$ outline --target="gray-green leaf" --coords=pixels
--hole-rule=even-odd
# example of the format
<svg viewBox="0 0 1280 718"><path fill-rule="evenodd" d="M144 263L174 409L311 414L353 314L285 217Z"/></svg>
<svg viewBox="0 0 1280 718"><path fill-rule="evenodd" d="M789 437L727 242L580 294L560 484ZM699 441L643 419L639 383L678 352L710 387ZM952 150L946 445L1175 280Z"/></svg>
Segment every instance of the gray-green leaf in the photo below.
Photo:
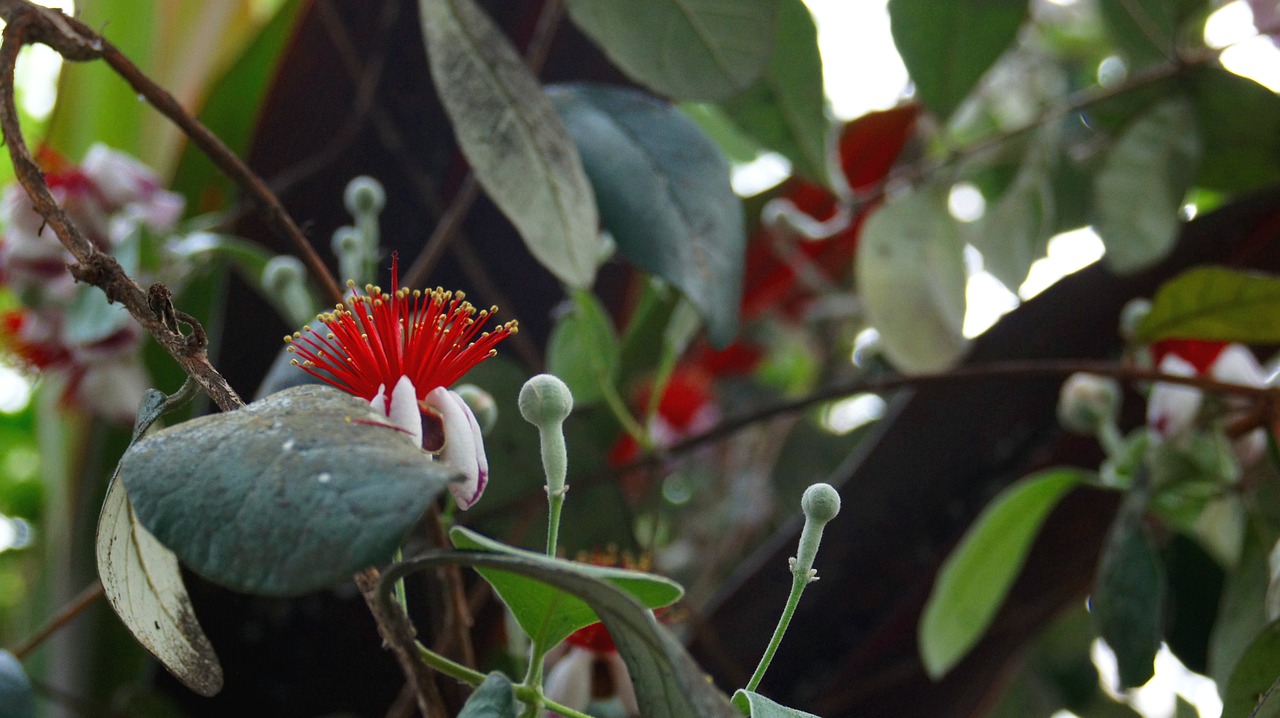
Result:
<svg viewBox="0 0 1280 718"><path fill-rule="evenodd" d="M1243 718L1250 715L1262 697L1280 677L1280 623L1272 623L1261 632L1240 658L1226 686L1223 696L1223 718ZM1280 701L1274 701L1279 709Z"/></svg>
<svg viewBox="0 0 1280 718"><path fill-rule="evenodd" d="M1162 285L1155 295L1150 313L1140 323L1134 338L1143 342L1152 342L1167 338L1194 338L1207 340L1265 344L1280 342L1280 278L1218 267L1201 267L1184 272Z"/></svg>
<svg viewBox="0 0 1280 718"><path fill-rule="evenodd" d="M618 243L619 251L637 266L673 284L696 306L707 324L710 340L722 346L730 342L736 332L746 244L742 205L729 183L729 165L715 144L689 118L671 105L638 91L592 84L571 84L547 88L582 157L595 192L603 222Z"/></svg>
<svg viewBox="0 0 1280 718"><path fill-rule="evenodd" d="M462 149L481 185L520 233L533 256L564 283L574 287L590 287L601 255L596 205L576 150L536 79L508 41L472 0L420 0L419 5L433 80Z"/></svg>
<svg viewBox="0 0 1280 718"><path fill-rule="evenodd" d="M599 401L611 387L616 378L619 355L618 341L611 319L594 295L585 290L576 290L572 293L572 308L557 320L548 341L547 356L547 370L562 379L572 392L575 405L584 407Z"/></svg>
<svg viewBox="0 0 1280 718"><path fill-rule="evenodd" d="M572 19L627 75L656 92L675 99L714 100L731 96L745 89L761 74L770 58L780 0L569 0L568 7Z"/></svg>
<svg viewBox="0 0 1280 718"><path fill-rule="evenodd" d="M813 714L783 706L755 692L739 689L733 696L732 701L735 706L744 711L752 718L819 718Z"/></svg>
<svg viewBox="0 0 1280 718"><path fill-rule="evenodd" d="M0 649L0 718L35 718L36 710L32 685L22 665L12 653Z"/></svg>
<svg viewBox="0 0 1280 718"><path fill-rule="evenodd" d="M1181 225L1178 215L1183 200L1193 181L1201 150L1201 143L1194 109L1184 98L1173 98L1164 101L1133 122L1111 148L1095 180L1094 203L1098 214L1096 228L1106 248L1105 262L1117 272L1125 273L1140 270L1160 260L1173 248Z"/></svg>
<svg viewBox="0 0 1280 718"><path fill-rule="evenodd" d="M156 433L131 446L121 461L120 473L139 520L184 563L210 580L238 591L280 596L301 594L328 586L372 565L388 560L403 536L455 474L435 461L367 402L327 386L301 386L282 391L235 411L202 417Z"/></svg>
<svg viewBox="0 0 1280 718"><path fill-rule="evenodd" d="M489 674L467 701L457 718L517 718L520 712L520 705L516 697L513 684L505 675L499 672L494 672Z"/></svg>
<svg viewBox="0 0 1280 718"><path fill-rule="evenodd" d="M924 189L886 204L868 218L863 228L855 269L857 286L870 322L879 331L886 356L903 372L924 372L945 369L957 360L967 346L962 331L965 309L967 277L963 257L963 245L957 225L948 212L945 197L936 190Z"/></svg>
<svg viewBox="0 0 1280 718"><path fill-rule="evenodd" d="M918 636L921 658L928 673L936 678L946 674L982 637L1018 574L1041 526L1051 510L1066 493L1081 482L1083 474L1069 469L1053 469L1022 480L1002 491L980 515L942 567L922 615Z"/></svg>

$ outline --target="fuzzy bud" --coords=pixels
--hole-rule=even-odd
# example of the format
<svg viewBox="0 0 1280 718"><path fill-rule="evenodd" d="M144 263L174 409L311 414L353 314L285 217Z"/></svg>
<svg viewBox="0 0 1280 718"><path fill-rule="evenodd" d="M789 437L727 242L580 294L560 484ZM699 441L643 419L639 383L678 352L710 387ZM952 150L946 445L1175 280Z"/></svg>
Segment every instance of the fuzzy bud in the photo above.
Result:
<svg viewBox="0 0 1280 718"><path fill-rule="evenodd" d="M498 411L496 403L491 394L477 386L470 384L456 386L454 391L459 395L471 410L477 421L482 433L486 434L493 428L498 418Z"/></svg>
<svg viewBox="0 0 1280 718"><path fill-rule="evenodd" d="M802 510L807 520L824 524L833 519L839 512L841 505L840 495L833 487L825 483L817 483L807 488L802 497L801 502Z"/></svg>
<svg viewBox="0 0 1280 718"><path fill-rule="evenodd" d="M1121 397L1121 391L1117 382L1111 379L1092 374L1076 373L1071 376L1062 384L1058 406L1058 417L1062 426L1070 431L1085 434L1096 433L1102 425L1114 420L1119 408Z"/></svg>
<svg viewBox="0 0 1280 718"><path fill-rule="evenodd" d="M572 393L562 380L552 374L540 374L529 379L520 390L518 401L519 409L525 420L542 430L556 428L566 420L573 408Z"/></svg>
<svg viewBox="0 0 1280 718"><path fill-rule="evenodd" d="M386 201L385 190L379 181L371 177L362 175L354 178L348 183L344 193L344 203L351 215L377 214L384 208Z"/></svg>
<svg viewBox="0 0 1280 718"><path fill-rule="evenodd" d="M1132 341L1136 335L1139 326L1151 312L1153 306L1149 300L1138 298L1130 301L1123 307L1119 320L1119 335L1127 341Z"/></svg>

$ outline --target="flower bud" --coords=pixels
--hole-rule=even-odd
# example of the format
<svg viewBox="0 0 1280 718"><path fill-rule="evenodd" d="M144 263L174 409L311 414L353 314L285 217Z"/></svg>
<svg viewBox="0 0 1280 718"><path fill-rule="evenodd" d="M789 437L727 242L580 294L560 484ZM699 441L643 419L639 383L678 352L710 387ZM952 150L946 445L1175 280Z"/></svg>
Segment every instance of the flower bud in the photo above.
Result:
<svg viewBox="0 0 1280 718"><path fill-rule="evenodd" d="M1121 311L1118 330L1121 337L1128 341L1132 340L1136 335L1138 327L1151 311L1152 305L1149 300L1138 298L1128 302Z"/></svg>
<svg viewBox="0 0 1280 718"><path fill-rule="evenodd" d="M295 257L288 255L277 255L267 262L262 272L262 284L265 289L273 294L278 295L286 291L293 285L302 281L305 275L305 270L302 262Z"/></svg>
<svg viewBox="0 0 1280 718"><path fill-rule="evenodd" d="M377 214L384 208L386 201L385 190L379 181L371 177L362 175L354 178L348 183L344 193L344 205L353 216L367 214Z"/></svg>
<svg viewBox="0 0 1280 718"><path fill-rule="evenodd" d="M471 410L477 421L482 433L487 434L496 423L498 416L497 406L491 394L477 386L470 384L456 386L455 391L463 400Z"/></svg>
<svg viewBox="0 0 1280 718"><path fill-rule="evenodd" d="M1068 430L1084 434L1093 434L1105 423L1113 420L1119 408L1121 393L1118 383L1111 379L1092 374L1077 373L1072 375L1062 384L1058 406L1058 415L1060 423Z"/></svg>
<svg viewBox="0 0 1280 718"><path fill-rule="evenodd" d="M540 374L529 379L521 389L518 400L519 410L526 421L541 429L554 429L564 422L571 412L573 407L572 393L562 380L552 374Z"/></svg>
<svg viewBox="0 0 1280 718"><path fill-rule="evenodd" d="M802 510L807 520L824 524L833 519L839 512L841 505L840 495L833 487L825 483L817 483L807 488L802 497L801 502Z"/></svg>

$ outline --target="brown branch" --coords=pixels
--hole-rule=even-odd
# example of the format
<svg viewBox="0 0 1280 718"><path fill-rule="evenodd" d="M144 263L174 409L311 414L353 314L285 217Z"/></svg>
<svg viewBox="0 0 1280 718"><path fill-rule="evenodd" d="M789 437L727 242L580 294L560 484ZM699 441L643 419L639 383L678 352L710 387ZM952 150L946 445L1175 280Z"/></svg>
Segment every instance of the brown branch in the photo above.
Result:
<svg viewBox="0 0 1280 718"><path fill-rule="evenodd" d="M41 645L46 640L64 627L105 594L103 584L96 580L69 602L30 638L25 642L11 651L14 657L20 661Z"/></svg>
<svg viewBox="0 0 1280 718"><path fill-rule="evenodd" d="M14 98L14 73L17 56L25 41L55 38L54 49L58 50L69 43L50 19L56 15L25 2L26 11L13 10L14 0L8 0L0 9L9 22L4 28L0 54L0 128L19 182L30 197L33 206L77 262L69 268L77 280L97 286L103 290L109 301L121 303L130 313L173 357L188 375L194 378L222 410L236 409L244 404L240 398L208 361L202 330L196 330L194 323L188 322L194 331L188 336L174 330L165 323L172 305L153 308L147 293L127 275L113 256L99 251L83 235L53 197L21 134Z"/></svg>
<svg viewBox="0 0 1280 718"><path fill-rule="evenodd" d="M444 212L423 249L415 259L406 274L404 286L425 286L428 278L445 251L456 238L463 221L479 195L479 186L472 171L468 170L457 192ZM532 72L538 73L544 65L553 39L565 10L563 0L545 0L525 53L526 63Z"/></svg>
<svg viewBox="0 0 1280 718"><path fill-rule="evenodd" d="M378 596L379 572L375 569L368 569L355 575L355 581L376 623L385 647L393 653L403 672L414 690L419 710L424 718L434 715L445 716L446 710L438 689L434 682L431 669L419 659L416 651L415 630L408 618L395 604L380 601Z"/></svg>
<svg viewBox="0 0 1280 718"><path fill-rule="evenodd" d="M312 275L332 302L342 302L343 293L336 280L275 195L266 187L265 183L218 138L193 116L170 94L147 76L111 43L78 20L49 9L34 5L26 0L3 0L0 4L0 15L11 25L21 25L23 42L40 42L48 45L69 60L102 59L142 97L180 128L210 159L222 172L263 205L267 223L291 241Z"/></svg>

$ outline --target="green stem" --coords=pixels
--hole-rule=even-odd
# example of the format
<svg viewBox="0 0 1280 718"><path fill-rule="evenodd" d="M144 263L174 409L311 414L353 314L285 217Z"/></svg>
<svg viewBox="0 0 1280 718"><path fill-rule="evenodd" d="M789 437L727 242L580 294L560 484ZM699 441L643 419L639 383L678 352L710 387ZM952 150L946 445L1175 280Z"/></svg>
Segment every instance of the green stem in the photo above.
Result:
<svg viewBox="0 0 1280 718"><path fill-rule="evenodd" d="M746 685L745 690L750 691L755 691L768 668L784 636L795 611L805 586L809 583L809 579L807 571L797 571L793 577L792 589L771 639L755 671Z"/></svg>
<svg viewBox="0 0 1280 718"><path fill-rule="evenodd" d="M395 599L406 616L409 615L404 577L396 579L394 587ZM394 563L400 563L403 559L402 549L397 548L393 558Z"/></svg>
<svg viewBox="0 0 1280 718"><path fill-rule="evenodd" d="M549 513L546 553L551 559L556 557L558 538L558 533L565 496L566 488L562 487L559 491L548 491Z"/></svg>
<svg viewBox="0 0 1280 718"><path fill-rule="evenodd" d="M1113 418L1103 422L1098 429L1098 439L1106 454L1111 458L1115 458L1121 456L1125 450L1125 440Z"/></svg>
<svg viewBox="0 0 1280 718"><path fill-rule="evenodd" d="M613 385L607 383L602 386L602 397L609 408L624 430L638 443L642 450L647 451L652 449L652 443L647 432L628 410L624 402Z"/></svg>
<svg viewBox="0 0 1280 718"><path fill-rule="evenodd" d="M414 641L420 658L426 664L437 671L473 686L478 686L485 680L486 675L454 661L429 649L419 641Z"/></svg>
<svg viewBox="0 0 1280 718"><path fill-rule="evenodd" d="M540 703L548 709L566 718L593 718L593 717L546 698L530 687L525 685L516 685L515 690L517 697L528 704L533 705Z"/></svg>

